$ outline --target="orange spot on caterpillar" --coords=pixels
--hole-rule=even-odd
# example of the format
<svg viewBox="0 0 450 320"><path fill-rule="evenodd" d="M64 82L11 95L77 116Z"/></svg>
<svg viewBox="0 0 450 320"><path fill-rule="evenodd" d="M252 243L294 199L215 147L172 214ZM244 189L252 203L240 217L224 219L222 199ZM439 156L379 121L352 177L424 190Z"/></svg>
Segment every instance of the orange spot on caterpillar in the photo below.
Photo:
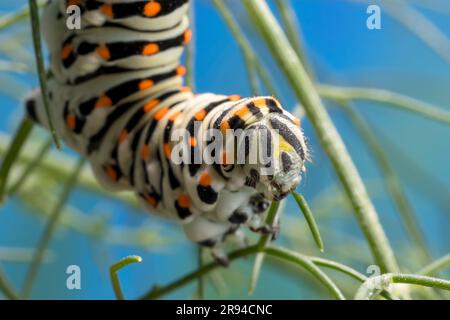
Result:
<svg viewBox="0 0 450 320"><path fill-rule="evenodd" d="M223 153L222 154L222 165L224 165L233 164L229 161L229 157L227 153L225 152Z"/></svg>
<svg viewBox="0 0 450 320"><path fill-rule="evenodd" d="M190 200L188 196L189 195L183 194L179 196L177 200L178 205L182 208L189 208L190 206Z"/></svg>
<svg viewBox="0 0 450 320"><path fill-rule="evenodd" d="M104 15L110 18L112 18L114 17L113 8L111 4L105 4L100 7L100 12Z"/></svg>
<svg viewBox="0 0 450 320"><path fill-rule="evenodd" d="M301 126L301 120L299 118L295 118L294 120L294 124L299 127Z"/></svg>
<svg viewBox="0 0 450 320"><path fill-rule="evenodd" d="M67 44L63 47L61 55L63 60L67 60L73 51L73 45L71 44Z"/></svg>
<svg viewBox="0 0 450 320"><path fill-rule="evenodd" d="M223 121L220 125L220 131L223 133L221 134L225 134L228 129L229 131L230 127L230 126L227 120Z"/></svg>
<svg viewBox="0 0 450 320"><path fill-rule="evenodd" d="M203 121L206 116L206 111L203 109L199 111L194 115L194 118L198 121Z"/></svg>
<svg viewBox="0 0 450 320"><path fill-rule="evenodd" d="M142 54L145 56L153 55L159 52L159 45L158 45L154 43L150 43L150 44L145 45L142 51Z"/></svg>
<svg viewBox="0 0 450 320"><path fill-rule="evenodd" d="M146 17L153 17L157 15L161 10L161 4L157 2L150 2L146 4L144 8L144 12L143 12Z"/></svg>
<svg viewBox="0 0 450 320"><path fill-rule="evenodd" d="M187 92L192 92L191 88L189 87L182 87L180 90L180 92L186 93Z"/></svg>
<svg viewBox="0 0 450 320"><path fill-rule="evenodd" d="M144 145L142 148L141 153L141 159L144 160L148 159L150 152L149 146L148 145Z"/></svg>
<svg viewBox="0 0 450 320"><path fill-rule="evenodd" d="M199 182L200 186L207 187L211 186L212 182L212 177L208 172L204 172L200 177Z"/></svg>
<svg viewBox="0 0 450 320"><path fill-rule="evenodd" d="M146 90L150 88L154 85L154 81L150 80L142 80L139 84L139 90L142 91Z"/></svg>
<svg viewBox="0 0 450 320"><path fill-rule="evenodd" d="M66 2L67 6L78 5L80 4L80 0L69 0Z"/></svg>
<svg viewBox="0 0 450 320"><path fill-rule="evenodd" d="M228 100L231 101L237 101L241 99L241 96L239 95L232 95L228 97Z"/></svg>
<svg viewBox="0 0 450 320"><path fill-rule="evenodd" d="M170 108L165 107L164 108L160 110L155 114L154 119L158 121L160 120L168 113L169 109Z"/></svg>
<svg viewBox="0 0 450 320"><path fill-rule="evenodd" d="M189 30L186 30L183 36L183 43L186 44L190 43L192 39L192 34L193 34L191 29L187 29Z"/></svg>
<svg viewBox="0 0 450 320"><path fill-rule="evenodd" d="M155 198L151 196L146 196L145 198L147 203L151 206L154 207L156 207L157 203L157 202L156 198Z"/></svg>
<svg viewBox="0 0 450 320"><path fill-rule="evenodd" d="M160 102L159 100L155 99L156 100L151 100L151 101L144 105L144 112L147 113L149 112L159 104Z"/></svg>
<svg viewBox="0 0 450 320"><path fill-rule="evenodd" d="M266 100L263 98L256 98L258 99L254 99L253 102L256 107L261 108L267 106Z"/></svg>
<svg viewBox="0 0 450 320"><path fill-rule="evenodd" d="M182 113L178 111L178 112L173 113L169 118L170 121L175 121Z"/></svg>
<svg viewBox="0 0 450 320"><path fill-rule="evenodd" d="M75 130L76 124L76 117L74 115L68 114L70 115L67 115L66 119L66 123L68 127L69 128L73 130L74 128Z"/></svg>
<svg viewBox="0 0 450 320"><path fill-rule="evenodd" d="M164 155L167 157L165 158L170 158L171 154L171 148L169 144L167 142L166 144L164 144L163 149Z"/></svg>
<svg viewBox="0 0 450 320"><path fill-rule="evenodd" d="M112 101L108 96L104 95L103 94L97 101L95 105L96 108L99 108L112 106Z"/></svg>
<svg viewBox="0 0 450 320"><path fill-rule="evenodd" d="M106 175L114 181L117 181L118 177L118 175L116 171L117 170L115 170L110 166L106 168Z"/></svg>
<svg viewBox="0 0 450 320"><path fill-rule="evenodd" d="M120 135L119 138L119 144L123 143L128 137L129 134L128 133L126 130L123 130Z"/></svg>
<svg viewBox="0 0 450 320"><path fill-rule="evenodd" d="M234 112L234 115L238 116L243 119L245 116L246 115L248 114L249 110L247 107L248 106L244 106L240 108Z"/></svg>
<svg viewBox="0 0 450 320"><path fill-rule="evenodd" d="M103 60L109 60L111 57L110 51L106 45L102 45L102 46L97 47L96 52Z"/></svg>
<svg viewBox="0 0 450 320"><path fill-rule="evenodd" d="M191 137L189 141L190 146L195 147L197 145L197 141L195 137Z"/></svg>
<svg viewBox="0 0 450 320"><path fill-rule="evenodd" d="M180 66L177 67L176 71L177 75L182 76L186 75L187 71L185 67L180 65Z"/></svg>

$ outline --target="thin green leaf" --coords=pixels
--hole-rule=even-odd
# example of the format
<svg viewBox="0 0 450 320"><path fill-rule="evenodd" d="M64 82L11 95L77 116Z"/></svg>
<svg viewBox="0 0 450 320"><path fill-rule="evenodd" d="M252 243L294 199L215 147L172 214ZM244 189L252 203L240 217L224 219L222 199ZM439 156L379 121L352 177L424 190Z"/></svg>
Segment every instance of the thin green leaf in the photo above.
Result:
<svg viewBox="0 0 450 320"><path fill-rule="evenodd" d="M35 158L31 161L28 164L21 175L15 182L8 191L8 194L11 196L17 193L17 192L22 186L26 181L27 179L39 165L44 157L45 157L51 148L53 141L54 140L50 139L42 145L41 149L38 152Z"/></svg>
<svg viewBox="0 0 450 320"><path fill-rule="evenodd" d="M311 210L303 195L300 194L294 191L292 194L303 214L306 220L315 241L320 251L323 252L324 250L324 245L318 227Z"/></svg>
<svg viewBox="0 0 450 320"><path fill-rule="evenodd" d="M418 270L418 274L424 275L426 276L430 276L438 273L449 267L450 267L450 253L436 260L425 267L419 271Z"/></svg>
<svg viewBox="0 0 450 320"><path fill-rule="evenodd" d="M14 163L17 158L33 127L32 121L26 117L24 117L14 137L10 142L10 146L8 148L4 157L3 158L0 170L0 203L1 205L4 201L9 174Z"/></svg>

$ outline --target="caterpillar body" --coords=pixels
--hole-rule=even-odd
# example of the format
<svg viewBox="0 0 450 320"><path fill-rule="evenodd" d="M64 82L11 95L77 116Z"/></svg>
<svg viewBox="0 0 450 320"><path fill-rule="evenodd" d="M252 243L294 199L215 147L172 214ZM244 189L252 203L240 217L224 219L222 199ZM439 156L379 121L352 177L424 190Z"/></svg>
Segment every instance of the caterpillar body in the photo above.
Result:
<svg viewBox="0 0 450 320"><path fill-rule="evenodd" d="M226 239L244 239L239 226L246 225L255 232L274 232L275 228L264 224L262 217L271 200L280 200L298 186L308 157L308 151L299 120L284 109L274 97L258 97L246 98L215 94L194 94L182 84L186 70L180 63L184 45L191 41L192 34L189 28L189 0L158 0L148 1L126 0L53 0L46 7L42 18L44 33L50 54L50 68L48 78L48 96L57 132L69 146L88 159L98 181L106 188L117 191L132 190L151 213L179 221L189 239L211 249L213 256L221 262L227 263L223 245ZM171 138L174 131L183 129L188 134L179 155L187 151L203 151L216 139L208 136L208 130L215 129L226 137L232 129L254 134L245 136L246 145L241 154L246 159L264 146L270 157L270 163L236 163L237 153L231 154L226 147L216 155L220 161L210 163L193 161L193 154L177 163L173 156L177 143ZM35 91L26 102L27 114L36 122L48 128L48 123L40 91ZM81 12L81 30L69 30L66 26L66 9L75 4ZM273 168L270 174L265 173L268 167Z"/></svg>

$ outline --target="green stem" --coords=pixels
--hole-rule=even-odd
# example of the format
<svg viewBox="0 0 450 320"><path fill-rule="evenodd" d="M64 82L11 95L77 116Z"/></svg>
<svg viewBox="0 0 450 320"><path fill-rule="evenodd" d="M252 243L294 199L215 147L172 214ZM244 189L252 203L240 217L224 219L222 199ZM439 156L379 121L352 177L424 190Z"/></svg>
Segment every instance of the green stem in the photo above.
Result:
<svg viewBox="0 0 450 320"><path fill-rule="evenodd" d="M322 102L318 93L305 68L300 61L274 16L265 1L257 0L245 0L244 4L248 12L261 32L273 55L279 63L283 72L287 77L299 100L302 104L324 150L328 156L354 210L356 217L365 236L376 262L384 272L398 271L398 266L391 247L379 220L377 213L369 197L363 182L340 136Z"/></svg>
<svg viewBox="0 0 450 320"><path fill-rule="evenodd" d="M120 280L118 276L118 271L131 264L140 263L143 259L139 256L128 256L111 265L110 270L110 277L112 286L116 296L117 300L125 300L122 289L121 290Z"/></svg>
<svg viewBox="0 0 450 320"><path fill-rule="evenodd" d="M49 244L57 226L65 205L69 198L77 182L78 176L85 162L85 159L80 159L77 164L72 174L66 182L65 184L60 198L56 204L50 216L41 238L40 239L28 272L27 274L23 291L23 296L27 298L30 294L33 287L34 281L38 273L45 251Z"/></svg>
<svg viewBox="0 0 450 320"><path fill-rule="evenodd" d="M55 144L58 149L62 148L61 147L60 142L55 129L48 99L48 93L46 79L46 75L43 57L40 31L40 27L38 7L36 0L28 0L30 13L34 47L35 53L36 63L38 72L39 80L44 106L48 121L49 126L49 130L53 138Z"/></svg>
<svg viewBox="0 0 450 320"><path fill-rule="evenodd" d="M197 297L199 300L203 300L205 295L204 294L204 286L205 278L203 277L199 277L197 283ZM203 257L203 248L199 246L198 245L197 252L198 264L198 268L201 269L202 268L204 264Z"/></svg>
<svg viewBox="0 0 450 320"><path fill-rule="evenodd" d="M256 58L252 51L251 47L247 40L243 37L243 33L240 29L238 24L235 20L230 11L222 0L213 0L213 3L223 18L226 24L230 30L238 45L240 47L243 54L248 73L251 90L253 95L257 95L260 91L259 84L257 76L256 62Z"/></svg>
<svg viewBox="0 0 450 320"><path fill-rule="evenodd" d="M331 260L318 257L310 257L311 261L318 266L320 266L335 270L348 275L358 281L362 283L367 280L367 277L361 273L357 271L352 268L340 263Z"/></svg>
<svg viewBox="0 0 450 320"><path fill-rule="evenodd" d="M350 100L367 100L377 102L389 107L393 107L417 114L435 121L441 122L446 124L450 124L450 112L425 102L403 95L390 91L382 89L351 87L343 87L327 85L318 85L317 90L322 97L337 101L346 102Z"/></svg>
<svg viewBox="0 0 450 320"><path fill-rule="evenodd" d="M24 117L14 137L10 142L10 145L7 150L2 162L0 170L0 203L1 205L4 201L9 174L14 163L18 156L33 127L32 121L28 118Z"/></svg>
<svg viewBox="0 0 450 320"><path fill-rule="evenodd" d="M422 275L429 276L436 274L445 269L449 267L450 267L450 253L436 260L425 267L419 271L417 272Z"/></svg>
<svg viewBox="0 0 450 320"><path fill-rule="evenodd" d="M416 217L416 215L402 188L399 180L394 169L386 156L382 147L379 143L377 138L372 132L370 127L358 112L348 104L339 104L356 128L360 135L367 145L384 176L389 191L403 221L405 227L413 241L419 246L423 261L430 261L431 257L428 252L428 247L422 231Z"/></svg>
<svg viewBox="0 0 450 320"><path fill-rule="evenodd" d="M324 250L324 245L318 227L311 210L307 202L304 197L300 194L296 192L291 193L299 206L306 220L315 241L320 251L323 252Z"/></svg>
<svg viewBox="0 0 450 320"><path fill-rule="evenodd" d="M231 253L228 257L230 262L246 256L263 252L271 256L287 261L291 262L307 270L315 277L326 286L335 297L339 299L344 299L344 297L337 287L323 272L314 265L312 258L299 254L283 248L269 246L262 249L257 245L237 250ZM139 299L157 299L174 291L186 285L200 277L205 275L221 267L217 262L212 262L205 265L201 268L188 274L164 287L156 286L151 290ZM339 264L334 264L325 260L321 260L321 263L337 270L346 268L339 268ZM352 272L346 269L346 273L352 273L354 275L358 272L354 271Z"/></svg>
<svg viewBox="0 0 450 320"><path fill-rule="evenodd" d="M295 15L295 11L292 6L289 0L276 0L275 3L280 13L282 23L286 32L286 35L291 44L299 58L301 62L305 67L312 78L313 74L309 67L309 64L305 55L300 36L299 27L297 22L298 20Z"/></svg>
<svg viewBox="0 0 450 320"><path fill-rule="evenodd" d="M0 270L0 291L2 291L8 299L13 300L17 300L20 298L19 297L15 292L11 285L9 283L7 279L2 270Z"/></svg>
<svg viewBox="0 0 450 320"><path fill-rule="evenodd" d="M284 248L271 246L266 248L265 251L268 254L284 260L289 261L302 267L305 269L315 277L328 288L330 292L334 295L334 297L340 300L345 300L344 296L339 289L330 278L315 265L308 257L295 252L293 252Z"/></svg>
<svg viewBox="0 0 450 320"><path fill-rule="evenodd" d="M279 209L280 203L279 201L273 201L270 207L265 220L265 224L269 226L273 226L275 224L277 217ZM272 236L271 234L267 234L261 236L259 241L258 244L260 248L262 248L266 247L268 243L269 243Z"/></svg>
<svg viewBox="0 0 450 320"><path fill-rule="evenodd" d="M243 54L246 65L249 75L249 79L253 95L260 91L257 83L257 79L253 72L254 68L259 76L262 82L270 94L276 95L276 89L269 74L256 55L248 40L245 38L244 34L240 29L236 21L229 10L228 10L223 2L218 0L214 0L214 3L218 11L222 16Z"/></svg>

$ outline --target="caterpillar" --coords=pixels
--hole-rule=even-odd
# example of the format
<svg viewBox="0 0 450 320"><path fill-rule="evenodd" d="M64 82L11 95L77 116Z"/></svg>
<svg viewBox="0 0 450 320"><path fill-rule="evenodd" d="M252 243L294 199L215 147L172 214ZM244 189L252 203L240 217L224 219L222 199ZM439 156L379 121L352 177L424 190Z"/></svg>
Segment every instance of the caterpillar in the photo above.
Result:
<svg viewBox="0 0 450 320"><path fill-rule="evenodd" d="M299 120L283 108L275 98L269 96L244 98L235 95L195 94L182 83L187 68L180 64L185 45L191 40L192 32L189 26L189 0L52 0L46 5L42 18L42 27L49 51L48 96L56 131L66 144L88 160L97 179L106 188L115 191L133 191L148 211L180 223L188 239L210 249L213 257L223 264L228 263L223 243L233 239L241 243L245 237L240 227L244 225L254 232L275 234L279 228L264 224L263 215L272 200L281 200L299 185L308 157L308 150ZM25 101L27 115L43 127L49 127L41 92L35 89ZM67 7L76 5L79 9L82 29L70 30L66 27ZM215 143L216 148L211 154L217 161L208 164L205 160L197 161L195 155L201 154ZM250 163L250 155L260 154L263 148L270 161ZM181 143L172 139L172 134L181 130L186 133ZM225 139L219 143L217 136L209 136L209 129L222 134ZM238 140L245 143L242 150L227 145ZM230 135L238 130L244 134L244 138ZM177 156L181 156L181 161L176 161Z"/></svg>

